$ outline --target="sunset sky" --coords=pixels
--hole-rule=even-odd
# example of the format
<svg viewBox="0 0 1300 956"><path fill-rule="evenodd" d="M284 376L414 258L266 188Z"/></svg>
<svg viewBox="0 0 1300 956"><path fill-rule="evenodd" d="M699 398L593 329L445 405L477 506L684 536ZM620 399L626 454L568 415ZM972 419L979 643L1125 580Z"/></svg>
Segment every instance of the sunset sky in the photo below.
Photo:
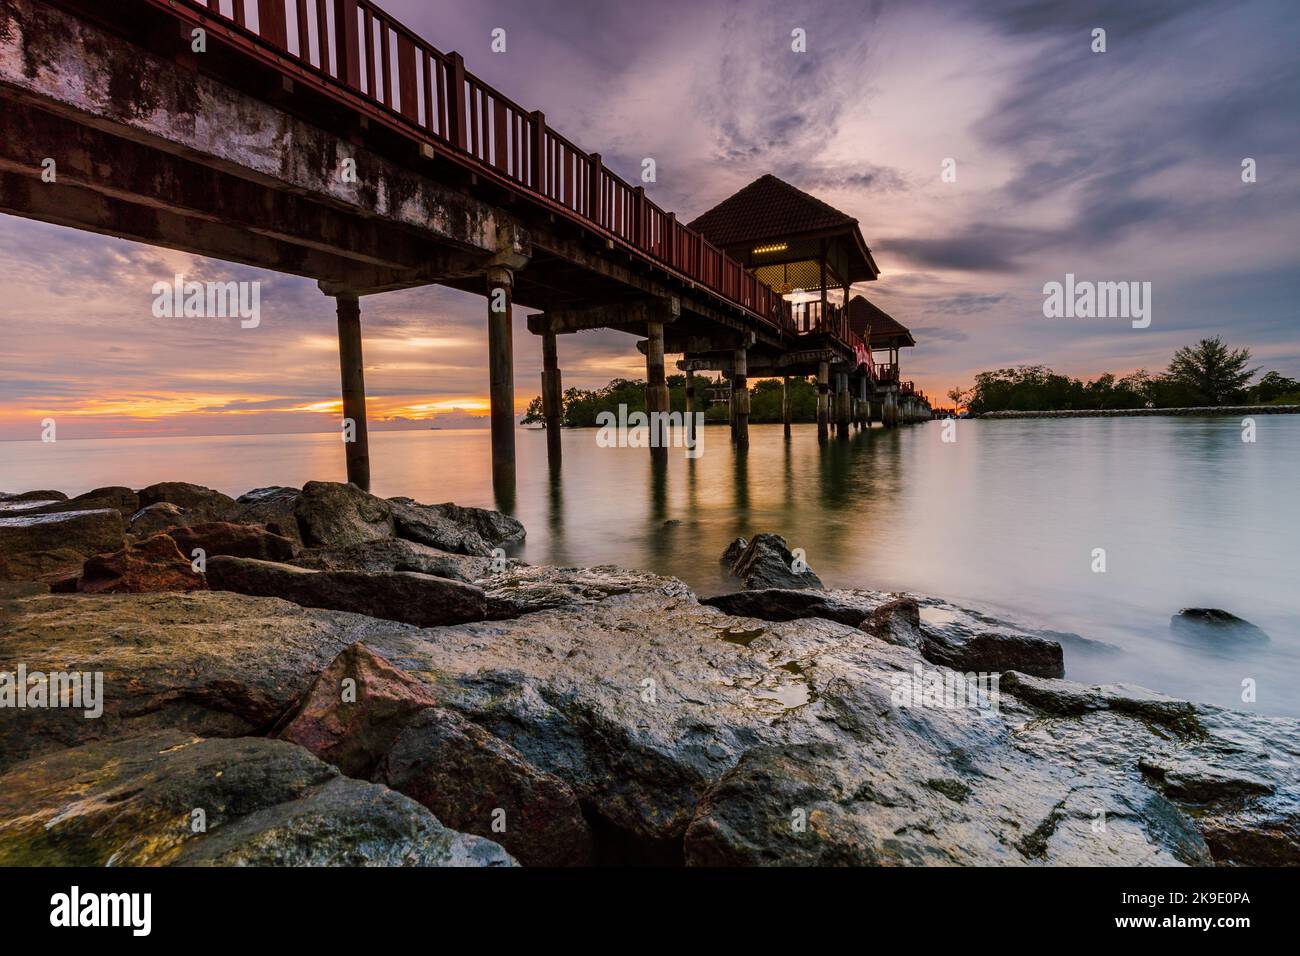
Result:
<svg viewBox="0 0 1300 956"><path fill-rule="evenodd" d="M1079 375L1163 368L1175 348L1211 334L1252 350L1258 364L1300 377L1300 23L1293 0L1236 3L1150 2L1070 3L1065 14L1032 2L627 2L382 0L382 6L443 50L460 50L471 69L632 180L645 156L657 161L651 197L686 221L768 171L857 217L883 275L857 288L913 330L919 346L903 356L903 374L937 397L984 369L1034 362ZM0 439L36 439L45 416L58 420L60 438L330 430L337 426L339 378L332 304L307 281L1 215ZM482 424L487 383L485 299L434 286L362 300L366 375L372 428L434 418L441 425ZM1136 331L1125 320L1044 319L1042 286L1070 272L1080 279L1150 281L1153 287L1152 327ZM177 273L192 279L261 280L261 325L249 330L231 320L154 318L151 287ZM599 386L614 376L645 376L633 336L604 330L560 339L565 386ZM540 345L515 315L516 394L521 409L538 390ZM490 31L507 30L507 53L489 52ZM807 31L808 53L791 52L790 31ZM1106 29L1107 53L1091 52L1091 30ZM1240 163L1257 160L1258 182L1243 184ZM941 181L941 162L956 159L957 182Z"/></svg>

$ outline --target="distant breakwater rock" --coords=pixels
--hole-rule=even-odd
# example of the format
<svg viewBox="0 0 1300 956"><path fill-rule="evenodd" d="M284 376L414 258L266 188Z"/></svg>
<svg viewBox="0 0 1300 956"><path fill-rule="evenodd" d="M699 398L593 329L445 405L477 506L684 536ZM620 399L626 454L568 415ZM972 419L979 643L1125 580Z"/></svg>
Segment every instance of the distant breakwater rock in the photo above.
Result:
<svg viewBox="0 0 1300 956"><path fill-rule="evenodd" d="M1290 414L1300 414L1300 405L1248 405L1207 407L1079 410L1023 411L1002 411L979 413L971 417L988 420L1003 419L1059 418L1113 417L1187 416L1191 417Z"/></svg>
<svg viewBox="0 0 1300 956"><path fill-rule="evenodd" d="M36 576L0 587L0 671L102 673L102 717L65 707L0 708L0 864L187 863L453 865L648 863L703 865L1180 865L1300 863L1300 722L1190 703L1127 685L1084 685L1061 679L1061 644L1084 638L1029 631L928 599L873 591L759 587L701 601L680 580L623 568L544 568L477 552L523 530L501 514L375 498L351 486L269 490L220 506L217 525L240 525L238 509L249 508L252 532L198 531L217 547L240 549L203 588L170 587L168 575L135 573L131 580L170 590L85 590L42 579L41 562L10 562ZM775 538L758 535L742 570L792 558ZM311 606L329 599L322 575L347 575L346 609ZM218 589L233 582L261 592L284 580L293 598ZM153 511L143 541L169 534ZM207 808L206 831L188 826L193 808ZM454 619L430 626L444 604ZM26 529L11 541L38 545Z"/></svg>

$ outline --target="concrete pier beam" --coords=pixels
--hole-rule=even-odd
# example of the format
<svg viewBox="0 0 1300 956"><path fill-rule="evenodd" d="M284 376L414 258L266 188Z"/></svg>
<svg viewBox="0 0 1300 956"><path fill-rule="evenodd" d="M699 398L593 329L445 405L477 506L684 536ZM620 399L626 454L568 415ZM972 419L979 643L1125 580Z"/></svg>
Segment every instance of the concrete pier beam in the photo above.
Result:
<svg viewBox="0 0 1300 956"><path fill-rule="evenodd" d="M668 438L661 413L669 411L669 392L666 384L664 342L664 326L662 322L653 321L646 323L647 336L646 353L647 381L646 408L650 418L652 461L666 463L668 451Z"/></svg>
<svg viewBox="0 0 1300 956"><path fill-rule="evenodd" d="M515 483L516 472L512 326L511 319L511 294L513 286L513 271L503 266L491 266L486 273L488 308L488 330L491 446L493 482L499 493L509 497Z"/></svg>
<svg viewBox="0 0 1300 956"><path fill-rule="evenodd" d="M331 293L336 301L343 411L343 437L345 448L347 480L365 491L370 491L370 473L360 317L359 298L355 292L346 290Z"/></svg>
<svg viewBox="0 0 1300 956"><path fill-rule="evenodd" d="M819 440L829 438L829 366L827 361L820 361L818 368L817 431Z"/></svg>
<svg viewBox="0 0 1300 956"><path fill-rule="evenodd" d="M543 413L546 427L548 460L552 467L559 467L562 457L561 438L562 416L562 387L561 372L559 367L556 334L548 327L542 334L543 368L541 376Z"/></svg>
<svg viewBox="0 0 1300 956"><path fill-rule="evenodd" d="M747 383L747 351L744 347L736 349L734 353L733 371L732 401L734 412L734 431L735 441L738 449L748 448L749 442L748 428L750 412L750 399Z"/></svg>

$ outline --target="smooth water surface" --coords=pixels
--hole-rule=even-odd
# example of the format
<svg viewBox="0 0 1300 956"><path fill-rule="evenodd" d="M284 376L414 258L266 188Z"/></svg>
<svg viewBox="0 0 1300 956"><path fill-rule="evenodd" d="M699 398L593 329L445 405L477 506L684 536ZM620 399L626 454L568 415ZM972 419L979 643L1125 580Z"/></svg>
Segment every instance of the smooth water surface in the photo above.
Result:
<svg viewBox="0 0 1300 956"><path fill-rule="evenodd" d="M798 425L788 441L779 426L754 426L747 455L736 455L722 426L704 429L704 454L693 461L674 448L666 472L655 473L645 449L598 447L594 429L563 433L564 464L557 478L547 468L544 432L520 429L517 436L519 480L512 509L529 530L520 557L530 562L581 565L612 563L679 576L704 594L735 588L722 572L717 558L733 537L779 531L829 586L911 591L943 598L1032 625L1070 632L1120 648L1105 654L1066 643L1068 676L1079 681L1133 681L1171 694L1245 709L1300 715L1300 505L1300 417L1259 416L1255 442L1243 442L1241 421L1229 417L956 421L956 442L943 442L944 422L873 430L819 446L813 425ZM71 494L118 483L137 488L161 480L190 480L236 495L258 486L344 479L343 448L336 434L0 443L0 491L53 487ZM486 430L426 430L370 434L374 492L494 508ZM1252 649L1231 639L1190 644L1170 633L1169 617L1183 606L1223 607L1265 629L1272 642ZM1243 681L1255 681L1257 700L1243 701ZM1105 573L1093 572L1097 548L1105 550Z"/></svg>

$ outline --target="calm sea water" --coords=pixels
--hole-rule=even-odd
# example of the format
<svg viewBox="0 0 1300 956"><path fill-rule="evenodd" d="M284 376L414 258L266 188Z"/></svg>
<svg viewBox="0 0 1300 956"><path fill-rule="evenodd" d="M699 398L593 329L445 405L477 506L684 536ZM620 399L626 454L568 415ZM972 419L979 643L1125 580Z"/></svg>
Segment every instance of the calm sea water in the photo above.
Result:
<svg viewBox="0 0 1300 956"><path fill-rule="evenodd" d="M544 432L518 432L519 479L513 510L529 530L520 557L530 562L575 565L614 563L679 576L704 594L731 589L716 560L731 538L766 530L782 533L829 586L909 591L932 595L1024 623L1074 633L1119 648L1104 654L1066 645L1068 677L1088 681L1126 680L1180 696L1263 712L1300 714L1300 416L1260 416L1256 442L1244 443L1236 418L1163 418L958 422L955 443L941 442L942 422L871 432L819 446L813 426L799 426L787 441L778 426L754 426L748 455L736 456L722 427L705 428L704 456L692 461L674 449L666 472L655 473L645 449L598 448L595 430L564 433L564 464L558 478L546 466ZM336 434L0 443L0 491L53 487L74 494L107 484L140 487L161 480L195 481L234 495L269 484L300 485L309 479L344 480L343 451ZM371 433L373 488L376 494L493 507L486 430ZM1184 605L1222 607L1264 628L1272 641L1261 648L1189 644L1174 638L1168 618ZM1256 681L1256 702L1242 702L1244 680ZM1092 571L1096 548L1105 548L1107 571Z"/></svg>

